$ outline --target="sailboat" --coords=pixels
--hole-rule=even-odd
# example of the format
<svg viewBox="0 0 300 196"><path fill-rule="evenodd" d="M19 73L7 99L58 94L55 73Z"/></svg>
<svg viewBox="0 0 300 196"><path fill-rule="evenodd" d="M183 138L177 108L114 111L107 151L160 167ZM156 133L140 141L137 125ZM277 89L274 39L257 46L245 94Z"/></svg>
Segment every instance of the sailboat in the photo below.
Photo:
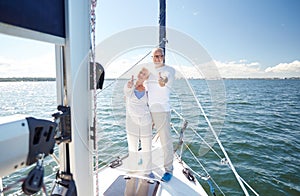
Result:
<svg viewBox="0 0 300 196"><path fill-rule="evenodd" d="M54 143L58 144L59 158L59 170L56 175L56 179L50 195L195 195L205 196L209 195L200 184L198 180L199 175L186 164L182 158L182 150L185 130L188 125L186 120L179 113L178 116L185 121L178 133L178 147L174 155L174 173L170 182L162 182L163 169L160 164L162 155L159 137L155 135L152 146L153 164L158 166L153 171L155 178L146 177L137 173L129 173L121 167L129 163L126 154L100 167L98 158L97 143L97 89L102 87L104 69L97 62L104 64L110 60L111 56L104 54L103 48L108 49L107 45L113 43L109 41L101 43L96 49L94 39L94 26L96 2L92 2L76 0L36 2L32 0L22 3L14 0L7 2L1 2L0 33L47 42L55 44L56 62L57 112L53 114L53 121L32 118L28 117L6 118L0 122L0 134L14 129L19 131L0 141L1 149L10 147L12 141L21 136L23 141L27 138L29 142L22 143L29 146L29 151L20 151L25 146L18 146L12 154L16 156L0 157L1 168L0 175L5 176L23 167L36 164L27 177L23 179L22 189L25 194L36 194L43 186L43 158L53 153ZM166 39L165 8L165 0L160 0L161 11L160 9L159 46L165 48ZM237 174L226 152L221 145L225 153L226 161L233 171L245 194L249 195L244 185L245 181ZM47 8L47 12L37 19L31 17L30 13ZM210 184L211 194L215 195L210 178L210 176L206 176L206 181ZM145 29L134 29L134 33L143 34ZM22 6L20 15L16 16L15 10ZM1 194L5 193L5 188L0 181ZM124 48L118 46L116 53L121 52ZM191 53L191 59L197 59ZM209 127L213 130L212 124L208 123ZM117 36L112 39L122 38ZM87 19L91 18L91 23ZM125 33L133 33L129 31Z"/></svg>

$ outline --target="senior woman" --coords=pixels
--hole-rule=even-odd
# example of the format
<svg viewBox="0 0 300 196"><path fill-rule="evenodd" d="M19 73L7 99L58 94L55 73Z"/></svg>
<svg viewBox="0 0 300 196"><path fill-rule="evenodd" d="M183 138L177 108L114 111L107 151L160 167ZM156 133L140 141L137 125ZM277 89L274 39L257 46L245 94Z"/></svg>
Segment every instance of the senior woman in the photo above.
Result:
<svg viewBox="0 0 300 196"><path fill-rule="evenodd" d="M134 84L134 76L132 76L131 80L126 83L124 87L124 92L126 100L126 128L128 145L130 165L129 171L141 173L150 177L154 178L151 168L152 162L151 154L152 140L152 120L150 112L148 105L148 95L144 85L144 81L148 78L149 72L146 68L142 68L138 73L136 82Z"/></svg>

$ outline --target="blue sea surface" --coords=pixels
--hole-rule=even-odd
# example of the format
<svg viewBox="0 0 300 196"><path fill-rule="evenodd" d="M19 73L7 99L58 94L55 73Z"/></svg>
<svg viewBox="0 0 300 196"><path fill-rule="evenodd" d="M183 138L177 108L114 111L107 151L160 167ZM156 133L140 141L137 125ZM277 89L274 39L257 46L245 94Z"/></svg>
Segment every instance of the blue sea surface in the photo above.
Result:
<svg viewBox="0 0 300 196"><path fill-rule="evenodd" d="M227 165L221 163L224 156L212 132L208 127L206 116L227 152L237 172L259 195L290 196L300 196L300 84L300 80L293 79L281 80L262 79L240 80L227 80L219 81L191 80L189 82L181 80L176 81L171 100L173 109L185 117L189 123L184 140L187 144L183 149L183 158L191 168L202 176L210 175L212 179L221 189L214 185L216 195L244 195L233 173ZM124 102L122 88L125 82L120 80L101 92L99 91L97 97L98 131L99 140L98 144L100 164L104 164L119 156L125 155L127 151ZM0 82L0 117L16 114L22 114L39 118L51 119L51 115L56 112L56 82ZM58 167L50 156L45 159L45 184L49 192ZM24 168L2 179L5 187L25 177L30 168ZM4 195L21 195L21 182ZM180 129L183 120L172 113L172 123ZM210 193L208 184L204 179L198 178L200 182L209 194ZM197 157L201 165L194 161L190 151ZM204 143L201 138L206 139L215 152ZM179 138L173 133L175 147ZM109 84L113 80L106 80L105 85ZM205 111L205 115L201 112L201 107Z"/></svg>

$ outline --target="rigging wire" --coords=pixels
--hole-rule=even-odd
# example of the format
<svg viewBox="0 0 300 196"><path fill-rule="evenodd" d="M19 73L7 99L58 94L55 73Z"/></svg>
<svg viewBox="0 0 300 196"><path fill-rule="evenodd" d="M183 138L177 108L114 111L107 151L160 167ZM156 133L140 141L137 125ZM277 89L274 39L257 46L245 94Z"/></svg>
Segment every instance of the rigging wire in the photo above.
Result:
<svg viewBox="0 0 300 196"><path fill-rule="evenodd" d="M204 138L199 135L194 129L195 128L190 127L193 131L206 145L219 157L222 162L223 158L221 158L221 156L208 144L204 139ZM255 192L255 190L243 179L240 175L239 177L243 182L254 194L258 196L259 194ZM231 167L227 164L227 165L229 168Z"/></svg>
<svg viewBox="0 0 300 196"><path fill-rule="evenodd" d="M147 53L134 64L130 67L118 77L116 78L110 83L98 92L97 95L105 90L111 86L123 76L126 74L136 66L142 62L145 58L151 54L152 50L151 50ZM158 44L155 46L153 47L159 47L162 42L167 42L167 40L165 39L163 40Z"/></svg>
<svg viewBox="0 0 300 196"><path fill-rule="evenodd" d="M200 178L206 180L207 182L208 177L211 179L218 189L223 195L225 195L221 189L218 185L213 179L209 173L205 168L200 161L196 156L189 146L184 142L184 145L188 150L193 157L195 161L197 161L198 164L206 174L207 177L202 176L197 172L192 169L188 166L185 166L189 169L196 175ZM174 131L178 136L179 134L177 130L176 130L174 126L171 126ZM177 111L176 114L178 114Z"/></svg>
<svg viewBox="0 0 300 196"><path fill-rule="evenodd" d="M211 145L207 143L201 135L195 130L193 126L189 126L189 127L196 135L197 136L213 151L216 155L217 156L218 156L220 160L224 159L215 151ZM174 109L172 109L173 112L182 119L185 120L186 120L185 118Z"/></svg>
<svg viewBox="0 0 300 196"><path fill-rule="evenodd" d="M246 196L249 196L249 194L247 190L244 185L244 180L240 180L242 179L237 172L230 159L226 151L218 137L206 114L201 104L197 98L193 89L187 78L182 70L181 73L183 74L187 84L192 94L196 101L197 105L204 117L209 127L215 138L223 153L226 158L226 160L228 163L230 168L234 174L236 179L237 180ZM198 71L201 72L198 68L199 67L195 66ZM176 61L178 60L174 57L176 60ZM249 186L248 184L245 185ZM251 190L253 190L252 187ZM255 191L254 193L256 193Z"/></svg>
<svg viewBox="0 0 300 196"><path fill-rule="evenodd" d="M151 54L151 51L150 51L145 55L133 65L127 70L124 72L118 77L113 80L115 81L113 81L106 86L97 93L98 94L102 92L106 89L111 86L118 80L132 69L137 65L143 60L150 54Z"/></svg>
<svg viewBox="0 0 300 196"><path fill-rule="evenodd" d="M241 187L246 195L249 195L243 184L243 181L249 188L249 185L239 176L229 158L226 152L217 135L208 118L196 96L190 84L185 77L185 79L187 82L188 86L192 93L197 103L197 104L201 111L209 127L217 141L219 145L227 160L228 160L229 166L233 172ZM138 61L126 71L123 73L117 78L112 82L106 86L100 91L96 94L98 94L102 92L106 89L113 85L118 79L127 73L133 68L137 65L151 53L151 51ZM208 144L194 129L192 129L197 135L197 136L201 138L201 140L205 142L206 146L207 144L212 151L222 160L221 156L209 145ZM205 169L201 163L200 162L201 167L205 170L208 175L208 173ZM191 149L185 144L189 150ZM194 157L195 158L196 158L194 154L192 153ZM161 41L165 41L165 38L164 40ZM253 191L252 187L251 190ZM160 42L159 45L161 44ZM217 185L215 182L214 183Z"/></svg>
<svg viewBox="0 0 300 196"><path fill-rule="evenodd" d="M249 196L249 194L243 183L240 178L240 177L237 172L230 159L226 151L218 137L207 116L202 107L202 106L198 100L197 98L196 100L197 104L201 111L208 125L221 149L224 154L224 155L230 166L230 167L234 174L241 187L244 192L246 196ZM196 99L196 94L195 96L194 91L192 91L193 94ZM189 83L189 87L192 88L190 85Z"/></svg>
<svg viewBox="0 0 300 196"><path fill-rule="evenodd" d="M197 136L214 152L219 158L222 162L223 158L205 141L204 138L193 128L195 127L190 126L189 127L196 135ZM187 148L194 158L202 168L207 174L209 176L210 176L206 169L204 167L196 156L192 151L188 145L184 143L184 144ZM248 188L257 196L260 195L243 179L240 175L239 177ZM185 118L174 109L171 110L176 114L176 115L180 117L180 119L185 120ZM199 177L201 178L205 178L190 168L189 169L195 174ZM215 181L210 177L215 185L216 185L219 190L224 194L221 189ZM177 130L172 125L172 129L178 134ZM229 168L231 167L227 164Z"/></svg>

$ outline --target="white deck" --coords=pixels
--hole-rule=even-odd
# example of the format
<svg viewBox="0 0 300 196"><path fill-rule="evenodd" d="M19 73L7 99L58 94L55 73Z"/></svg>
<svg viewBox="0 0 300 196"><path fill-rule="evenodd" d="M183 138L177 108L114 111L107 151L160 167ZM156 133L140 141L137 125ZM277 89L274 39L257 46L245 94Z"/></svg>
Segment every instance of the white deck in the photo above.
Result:
<svg viewBox="0 0 300 196"><path fill-rule="evenodd" d="M168 182L162 182L160 179L164 172L162 165L162 152L159 147L158 142L157 145L154 144L153 149L152 158L153 163L156 167L155 166L153 172L155 176L154 184L158 183L159 185L156 190L154 195L173 196L177 196L187 195L191 196L196 195L207 196L207 194L203 188L195 178L195 182L193 181L189 181L185 176L182 171L186 167L185 163L180 161L175 155L173 164L174 168L173 175L172 179ZM124 168L128 163L127 158L125 158L122 165L116 168L106 167L100 170L98 174L99 176L99 195L111 195L109 194L104 194L110 192L114 189L120 189L115 191L120 194L125 196L124 189L126 182L123 176L122 177L123 181L123 185L116 183L121 179L116 180L121 175L128 176L133 178L135 177L146 180L146 189L153 189L153 185L149 184L147 185L149 178L142 176L137 173L132 173L128 174ZM152 195L152 191L148 191L148 195ZM106 190L111 189L108 191Z"/></svg>

